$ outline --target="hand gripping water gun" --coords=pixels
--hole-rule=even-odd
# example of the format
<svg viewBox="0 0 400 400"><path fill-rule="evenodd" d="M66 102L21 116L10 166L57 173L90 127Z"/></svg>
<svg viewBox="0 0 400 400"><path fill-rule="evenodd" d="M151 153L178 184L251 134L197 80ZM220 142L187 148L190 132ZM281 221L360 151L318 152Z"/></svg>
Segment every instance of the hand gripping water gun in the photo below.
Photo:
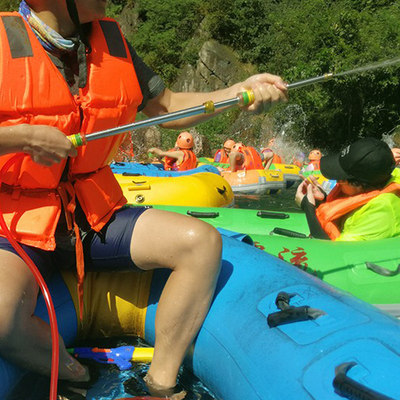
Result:
<svg viewBox="0 0 400 400"><path fill-rule="evenodd" d="M121 347L111 348L85 347L69 348L68 351L77 358L94 360L100 363L109 364L114 364L118 366L120 370L126 370L132 368L132 362L151 362L155 348L149 347L144 347L140 348L132 346L119 346Z"/></svg>

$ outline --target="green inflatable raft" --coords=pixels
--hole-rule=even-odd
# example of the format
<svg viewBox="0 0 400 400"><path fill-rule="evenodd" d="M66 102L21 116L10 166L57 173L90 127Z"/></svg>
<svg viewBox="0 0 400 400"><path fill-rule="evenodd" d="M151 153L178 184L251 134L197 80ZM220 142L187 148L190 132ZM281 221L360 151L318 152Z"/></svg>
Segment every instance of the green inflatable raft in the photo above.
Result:
<svg viewBox="0 0 400 400"><path fill-rule="evenodd" d="M281 259L286 261L335 286L351 293L361 299L375 305L397 317L400 317L400 238L396 238L361 242L336 242L308 238L309 233L305 215L301 213L291 213L231 208L182 207L156 206L158 208L189 215L203 220L218 228L249 235L255 246Z"/></svg>

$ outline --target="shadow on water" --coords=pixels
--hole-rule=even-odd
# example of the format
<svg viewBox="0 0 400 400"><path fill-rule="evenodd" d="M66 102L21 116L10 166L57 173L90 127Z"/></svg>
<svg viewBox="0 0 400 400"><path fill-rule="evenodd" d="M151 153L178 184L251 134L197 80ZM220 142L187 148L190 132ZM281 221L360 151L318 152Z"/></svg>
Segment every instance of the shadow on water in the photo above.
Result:
<svg viewBox="0 0 400 400"><path fill-rule="evenodd" d="M294 199L295 199L296 188L292 186L292 188L284 190L278 193L269 195L245 195L235 196L235 201L234 208L250 209L263 210L273 211L298 212L302 212L296 204Z"/></svg>

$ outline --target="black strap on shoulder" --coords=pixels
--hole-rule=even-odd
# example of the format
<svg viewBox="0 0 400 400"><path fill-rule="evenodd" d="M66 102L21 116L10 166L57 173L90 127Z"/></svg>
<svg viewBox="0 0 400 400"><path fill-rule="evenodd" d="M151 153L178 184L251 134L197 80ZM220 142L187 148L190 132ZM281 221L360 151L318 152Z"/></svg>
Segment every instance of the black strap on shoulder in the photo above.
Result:
<svg viewBox="0 0 400 400"><path fill-rule="evenodd" d="M75 0L66 0L67 8L71 19L77 28L79 37L79 43L77 53L78 62L79 66L79 79L78 86L81 88L85 88L87 81L87 71L86 54L91 52L91 46L87 35L83 26L80 22L78 12L76 7Z"/></svg>
<svg viewBox="0 0 400 400"><path fill-rule="evenodd" d="M108 20L101 20L99 22L102 30L109 50L109 54L115 57L127 58L127 53L123 38L116 22Z"/></svg>
<svg viewBox="0 0 400 400"><path fill-rule="evenodd" d="M27 30L22 18L18 16L3 16L1 17L6 33L8 40L12 58L32 57L33 53Z"/></svg>
<svg viewBox="0 0 400 400"><path fill-rule="evenodd" d="M80 39L83 42L89 53L91 52L91 48L88 37L87 36L80 22L78 12L76 7L75 0L66 0L67 8L71 19L75 25L77 27Z"/></svg>

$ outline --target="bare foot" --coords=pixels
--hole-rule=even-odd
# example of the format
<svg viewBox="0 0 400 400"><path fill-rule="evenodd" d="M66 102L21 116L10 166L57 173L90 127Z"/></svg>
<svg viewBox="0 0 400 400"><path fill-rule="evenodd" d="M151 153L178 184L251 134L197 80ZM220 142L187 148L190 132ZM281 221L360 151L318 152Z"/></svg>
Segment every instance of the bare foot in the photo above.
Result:
<svg viewBox="0 0 400 400"><path fill-rule="evenodd" d="M167 397L167 399L174 400L181 400L185 398L187 393L187 392L183 390L177 393L175 393L175 387L170 388L161 386L154 382L152 378L148 375L146 375L143 379L151 396L160 397Z"/></svg>

